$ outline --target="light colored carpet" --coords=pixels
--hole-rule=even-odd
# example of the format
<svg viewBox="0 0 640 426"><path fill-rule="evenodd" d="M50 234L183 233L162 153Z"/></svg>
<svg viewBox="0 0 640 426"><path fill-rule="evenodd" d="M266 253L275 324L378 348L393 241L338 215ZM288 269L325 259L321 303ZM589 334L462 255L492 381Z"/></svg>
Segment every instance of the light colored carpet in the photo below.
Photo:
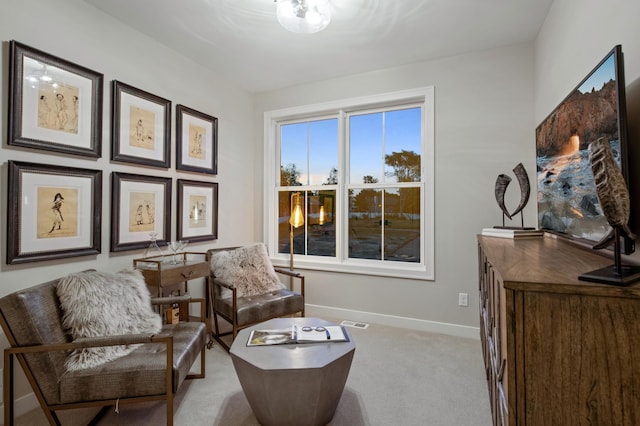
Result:
<svg viewBox="0 0 640 426"><path fill-rule="evenodd" d="M401 426L479 426L491 424L490 406L479 340L468 339L371 324L367 329L348 328L357 348L343 395L330 426L396 425ZM188 381L181 387L174 401L174 424L188 426L212 425L229 426L254 426L258 423L244 395L228 354L217 343L207 354L206 378ZM99 425L160 425L166 422L164 402L122 405L117 414L112 410L100 421ZM62 425L79 425L88 422L95 410L58 411ZM47 424L39 408L17 418L16 425L34 425ZM340 322L339 318L330 321Z"/></svg>

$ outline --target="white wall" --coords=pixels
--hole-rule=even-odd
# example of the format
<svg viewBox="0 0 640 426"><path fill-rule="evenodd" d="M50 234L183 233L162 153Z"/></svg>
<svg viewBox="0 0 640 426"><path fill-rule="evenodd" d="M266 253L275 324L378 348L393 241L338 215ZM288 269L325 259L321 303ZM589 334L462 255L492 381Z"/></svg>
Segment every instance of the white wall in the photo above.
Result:
<svg viewBox="0 0 640 426"><path fill-rule="evenodd" d="M246 124L252 117L252 100L250 95L172 50L163 46L80 0L65 0L53 2L45 0L0 0L2 11L0 15L0 37L3 49L2 61L3 77L0 93L3 104L0 158L2 169L2 223L0 227L3 242L0 255L2 259L0 295L75 271L91 268L115 270L130 267L133 258L142 256L143 250L118 253L109 253L111 210L110 176L112 171L173 177L172 236L176 236L176 208L177 178L214 182L219 182L219 240L215 242L192 244L190 250L199 251L213 245L234 244L253 240L253 169L250 164L253 159L245 153L254 147L252 129ZM12 39L104 74L102 142L102 157L96 160L86 157L65 155L7 145L8 61L9 43ZM7 160L15 160L103 170L102 229L102 251L100 255L6 266ZM111 143L111 80L118 80L172 101L171 166L169 170L110 161ZM219 118L219 176L175 171L175 107L182 104ZM234 195L245 190L244 209L233 209Z"/></svg>
<svg viewBox="0 0 640 426"><path fill-rule="evenodd" d="M630 188L632 204L632 230L638 234L640 230L640 31L637 20L640 15L640 1L632 0L615 0L604 2L597 0L554 0L548 15L535 43L535 120L536 126L569 94L586 75L617 43L622 46L626 87L629 159L629 175L628 184ZM640 245L636 242L637 247L633 257L636 261L640 259Z"/></svg>
<svg viewBox="0 0 640 426"><path fill-rule="evenodd" d="M511 173L516 164L522 161L531 177L535 175L534 161L533 82L533 45L518 45L346 77L257 95L254 120L256 151L256 168L262 164L262 136L259 132L265 111L427 86L435 86L435 112L436 256L435 281L396 279L359 275L306 271L309 312L331 313L347 319L367 320L474 336L478 335L477 260L476 234L483 228L501 224L501 214L494 197L495 178L501 173ZM525 210L525 224L535 225L535 198ZM470 307L458 307L458 292L467 292L470 297ZM262 229L262 217L256 215L256 229ZM262 182L256 182L256 194L260 194Z"/></svg>
<svg viewBox="0 0 640 426"><path fill-rule="evenodd" d="M2 143L0 150L0 239L0 296L35 284L89 268L101 270L118 270L132 266L132 259L143 254L143 250L109 254L111 207L110 175L112 171L173 177L172 236L176 236L176 178L219 182L219 241L191 245L190 250L203 251L212 246L226 246L254 241L253 215L258 206L254 205L254 176L251 156L246 153L253 149L252 100L250 95L186 58L115 20L80 0L0 0L0 38L2 42L0 98L2 102L0 128ZM104 87L102 141L102 158L96 159L58 154L7 145L8 65L9 43L12 39L104 74ZM103 170L102 252L98 255L6 266L7 160L14 160ZM110 162L111 89L109 84L115 79L172 101L172 165L169 170ZM175 107L178 103L219 118L219 175L215 176L175 171ZM25 401L19 397L31 391L23 381L17 388L18 404ZM190 286L189 291L196 296L202 293L201 282ZM240 193L243 208L236 208ZM3 338L0 347L7 345Z"/></svg>

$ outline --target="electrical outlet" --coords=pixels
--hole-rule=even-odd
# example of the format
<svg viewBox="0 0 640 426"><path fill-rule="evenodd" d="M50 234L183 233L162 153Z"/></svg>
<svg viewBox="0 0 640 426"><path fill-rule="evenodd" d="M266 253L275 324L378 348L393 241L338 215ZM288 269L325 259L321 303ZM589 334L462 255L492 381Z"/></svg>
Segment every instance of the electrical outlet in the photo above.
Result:
<svg viewBox="0 0 640 426"><path fill-rule="evenodd" d="M459 306L468 307L468 293L459 293L459 297L458 304Z"/></svg>

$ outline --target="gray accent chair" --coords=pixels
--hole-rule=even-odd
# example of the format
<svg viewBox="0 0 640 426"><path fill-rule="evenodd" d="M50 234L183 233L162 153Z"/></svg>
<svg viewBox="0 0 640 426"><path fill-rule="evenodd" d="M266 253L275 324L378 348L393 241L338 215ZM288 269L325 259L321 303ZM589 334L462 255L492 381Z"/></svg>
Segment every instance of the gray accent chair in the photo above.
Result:
<svg viewBox="0 0 640 426"><path fill-rule="evenodd" d="M0 298L0 323L11 346L4 351L4 425L13 425L14 410L13 367L14 356L19 361L49 423L53 425L61 424L55 412L59 410L92 407L102 407L92 422L96 422L113 405L160 400L166 400L167 425L173 425L173 397L185 379L205 377L205 350L208 338L205 323L204 299L197 299L186 296L170 298L153 298L152 303L158 305L168 305L179 302L200 303L200 321L184 322L164 326L158 335L140 334L78 339L74 341L62 325L63 314L56 291L57 279L36 286L24 289ZM141 344L136 350L127 355L93 368L71 371L65 370L65 362L68 354L75 349L124 344ZM190 374L190 370L200 354L200 374Z"/></svg>
<svg viewBox="0 0 640 426"><path fill-rule="evenodd" d="M213 338L228 352L231 344L227 342L222 337L232 335L232 342L236 338L238 331L249 326L275 318L294 315L305 316L305 277L299 273L286 269L274 267L276 273L290 277L288 288L252 296L240 296L234 283L224 281L216 276L216 270L211 265L211 272L207 282L212 316L214 321ZM213 254L236 249L241 247L234 247L210 249L206 252L206 260L211 264L211 258ZM218 316L231 325L231 331L221 332ZM299 291L294 290L294 279L298 280L299 286ZM231 291L231 297L222 297L224 293Z"/></svg>

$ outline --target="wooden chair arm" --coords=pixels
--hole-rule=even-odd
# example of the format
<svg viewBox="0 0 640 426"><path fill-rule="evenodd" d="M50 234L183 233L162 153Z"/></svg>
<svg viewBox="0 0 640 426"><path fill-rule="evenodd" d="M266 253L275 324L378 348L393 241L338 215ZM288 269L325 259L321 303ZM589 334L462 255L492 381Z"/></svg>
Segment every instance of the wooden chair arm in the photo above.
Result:
<svg viewBox="0 0 640 426"><path fill-rule="evenodd" d="M76 339L72 342L59 344L41 345L14 347L9 347L5 349L5 353L16 354L38 353L42 352L67 351L86 348L133 344L154 342L158 343L162 342L166 342L173 339L173 336L166 334L160 334L156 335L150 334L130 334L126 335L103 336Z"/></svg>
<svg viewBox="0 0 640 426"><path fill-rule="evenodd" d="M276 267L274 267L275 272L283 274L289 276L297 278L299 278L303 277L301 273L293 271L289 269L285 269Z"/></svg>

